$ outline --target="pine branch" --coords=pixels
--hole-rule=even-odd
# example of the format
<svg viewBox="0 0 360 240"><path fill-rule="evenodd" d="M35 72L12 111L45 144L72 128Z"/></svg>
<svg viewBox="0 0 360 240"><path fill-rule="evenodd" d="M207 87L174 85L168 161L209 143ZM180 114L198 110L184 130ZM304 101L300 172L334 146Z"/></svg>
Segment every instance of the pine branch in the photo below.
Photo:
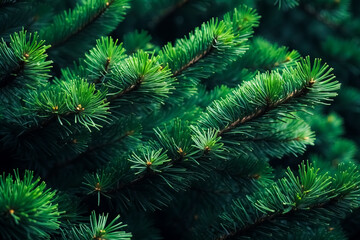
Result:
<svg viewBox="0 0 360 240"><path fill-rule="evenodd" d="M59 30L55 27L70 28L68 29L64 29L63 31L67 30L69 32L63 32L64 36L60 38L56 35L49 38L50 39L54 39L50 41L53 47L60 45L70 40L74 36L78 34L88 27L96 21L107 11L108 11L113 4L120 1L113 0L109 0L108 2L94 0L82 5L78 5L73 11L69 10L70 11L61 15L56 16L53 25L48 27L47 29L42 32L44 38L48 39L49 35L50 34L45 31L56 28L58 32ZM123 5L122 7L126 8L127 1L121 1ZM75 28L74 26L70 26L67 24L74 24L74 23L79 25ZM86 12L93 13L87 16L82 13ZM85 19L81 19L85 17ZM53 33L53 31L50 32Z"/></svg>
<svg viewBox="0 0 360 240"><path fill-rule="evenodd" d="M308 57L298 62L296 68L284 70L281 74L277 72L261 74L257 75L253 81L246 82L241 86L236 89L226 98L222 100L214 102L207 110L206 115L202 117L201 123L205 127L215 128L219 130L218 136L223 136L240 126L250 122L259 120L263 117L271 117L278 118L276 112L283 111L281 115L289 114L293 110L298 111L301 107L309 106L329 100L329 98L338 95L333 92L340 87L337 81L333 81L334 77L331 73L331 69L326 64L322 66L320 60L316 59L313 65Z"/></svg>
<svg viewBox="0 0 360 240"><path fill-rule="evenodd" d="M81 26L74 31L69 33L66 37L62 39L58 39L58 40L51 43L53 48L57 46L65 43L71 38L75 35L76 35L82 31L87 27L97 20L107 11L111 4L113 4L115 0L109 0L105 5L103 8L98 9L98 11L88 19L87 22L83 23L82 24ZM71 15L71 12L69 12L69 15Z"/></svg>
<svg viewBox="0 0 360 240"><path fill-rule="evenodd" d="M48 73L51 67L51 61L46 61L47 56L46 51L50 46L44 45L44 41L39 39L37 33L32 33L28 34L25 30L10 35L10 41L9 46L3 39L0 43L0 56L3 60L0 64L0 90L3 94L2 98L12 98L15 96L21 97L28 90L37 88L45 85L49 77Z"/></svg>
<svg viewBox="0 0 360 240"><path fill-rule="evenodd" d="M135 82L135 83L126 88L120 92L116 94L109 96L106 100L106 102L111 102L122 97L122 96L138 89L140 89L139 88L144 80L144 76L140 76Z"/></svg>
<svg viewBox="0 0 360 240"><path fill-rule="evenodd" d="M46 187L45 182L40 182L40 178L34 179L33 172L26 171L22 180L20 177L18 171L14 171L15 178L10 174L6 176L5 173L0 175L0 215L2 216L0 219L0 237L3 239L14 239L19 240L29 238L50 238L50 234L53 234L59 227L59 215L62 213L58 211L58 207L55 201L55 197L56 192Z"/></svg>
<svg viewBox="0 0 360 240"><path fill-rule="evenodd" d="M217 19L212 19L201 26L201 28L197 28L187 37L177 40L174 46L170 43L164 46L159 54L161 64L168 65L172 72L174 77L176 77L179 83L177 89L174 93L177 98L189 97L196 91L195 87L202 79L206 79L218 72L223 70L231 63L244 54L247 49L247 41L254 29L258 24L259 17L253 9L243 6L237 9L224 15L224 19L220 21Z"/></svg>
<svg viewBox="0 0 360 240"><path fill-rule="evenodd" d="M161 66L159 62L159 57L140 50L128 57L124 54L125 50L120 43L120 45L110 37L99 39L96 46L85 55L85 60L80 62L80 66L73 69L67 69L63 70L63 78L79 76L86 78L95 83L97 89L106 89L107 93L106 102L112 105L112 113L116 114L121 110L120 106L127 103L134 106L136 102L141 102L140 106L147 107L155 102L162 103L172 93L175 84L175 80L171 78L170 70Z"/></svg>
<svg viewBox="0 0 360 240"><path fill-rule="evenodd" d="M305 95L309 92L309 90L315 82L315 80L311 79L302 89L298 90L296 89L292 92L288 93L288 95L283 98L278 100L275 102L266 101L266 105L264 106L259 110L250 115L245 116L241 118L239 118L218 132L218 136L221 136L242 124L252 121L262 116L281 105L287 103L291 100L297 98L299 98Z"/></svg>
<svg viewBox="0 0 360 240"><path fill-rule="evenodd" d="M257 37L252 40L248 51L243 56L232 63L223 71L216 73L213 77L201 82L206 85L209 90L216 86L225 85L235 88L236 87L243 82L249 81L255 77L257 73L277 70L281 72L282 70L287 68L296 67L296 64L300 58L300 54L294 50L290 51L286 46L279 47L277 44L271 43L260 37Z"/></svg>
<svg viewBox="0 0 360 240"><path fill-rule="evenodd" d="M338 173L334 180L325 175L318 174L319 169L315 170L308 165L302 164L299 170L299 177L296 178L292 172L288 168L287 177L280 180L268 190L261 194L248 197L243 203L238 202L233 205L232 212L225 213L221 218L227 222L223 227L233 229L217 237L218 240L232 239L236 239L247 236L251 236L255 233L261 233L262 226L267 229L281 219L286 219L290 227L277 225L272 231L290 231L292 223L298 217L308 216L311 221L306 224L311 224L317 221L317 216L320 212L327 216L338 218L343 217L337 215L338 208L349 212L348 205L351 202L355 208L359 203L358 197L359 193L357 185L359 179L356 175L357 170L354 165L349 166L341 165ZM244 214L236 215L236 211L244 211ZM233 221L244 221L238 224L230 223ZM345 188L341 189L342 184L345 184ZM320 221L324 221L324 216L322 216ZM256 219L250 219L256 215ZM247 220L242 220L243 216ZM342 202L345 203L342 207ZM262 198L267 196L269 198Z"/></svg>
<svg viewBox="0 0 360 240"><path fill-rule="evenodd" d="M110 223L107 223L108 219L108 213L106 216L105 214L99 215L99 218L97 219L95 211L92 211L90 218L90 224L82 224L75 226L70 229L66 229L62 231L62 239L67 240L79 240L96 239L119 240L130 240L133 235L122 230L127 225L123 225L122 222L117 222L120 217L118 214Z"/></svg>
<svg viewBox="0 0 360 240"><path fill-rule="evenodd" d="M161 179L170 171L188 173L179 167L186 163L206 162L207 154L216 154L223 149L221 142L227 143L223 138L220 142L220 136L224 137L242 124L253 122L263 116L276 120L281 116L288 116L292 111L326 101L337 94L333 92L339 88L337 81L333 81L334 77L330 73L327 65L322 66L319 59L312 65L308 57L299 63L296 68L284 71L282 75L275 73L259 75L252 81L246 83L223 100L215 101L214 110L210 107L201 122L202 128L194 128L192 133L175 124L175 131L168 129L163 132L158 132L157 143L150 145L152 150L141 150L130 157L131 167L137 171L128 173L129 178L134 180L127 180L123 183L119 182L114 190L110 185L108 190L114 193L118 193L126 187L141 186L149 179L157 178ZM189 171L187 181L172 180L170 187L181 190L189 184L197 176L191 176ZM159 153L159 159L156 157L150 161L160 161L155 165L149 163L149 153ZM304 146L300 145L287 151L299 153ZM241 110L242 118L238 117L237 109L248 109L249 114L244 114ZM220 123L224 126L225 131L216 131ZM222 119L236 119L232 122L218 122ZM246 106L237 105L236 100L241 104L255 104L255 106ZM232 116L222 116L229 113L235 114ZM225 104L232 110L226 111ZM165 186L169 183L163 178ZM236 146L230 146L236 150ZM88 186L95 184L90 182ZM235 135L240 133L234 131ZM204 131L199 129L209 129ZM236 94L245 94L239 96ZM192 139L193 143L188 140Z"/></svg>
<svg viewBox="0 0 360 240"><path fill-rule="evenodd" d="M39 123L35 123L33 127L28 128L29 133L46 127L58 120L61 126L65 123L71 125L71 122L79 126L83 126L90 130L90 127L98 128L101 126L98 122L106 121L106 115L109 114L108 109L108 103L105 102L105 93L96 90L94 84L91 85L87 83L82 79L68 79L68 81L63 81L57 80L45 89L41 89L29 93L25 102L27 103L26 107L28 111L36 113L41 119L45 119Z"/></svg>
<svg viewBox="0 0 360 240"><path fill-rule="evenodd" d="M63 62L64 65L72 58L80 56L85 51L91 48L94 39L100 38L102 36L107 35L116 28L119 23L124 19L125 12L129 7L128 0L111 0L107 1L99 0L89 0L80 5L78 4L74 9L55 16L53 23L42 29L41 28L40 36L48 42L52 44L51 53L53 57L57 57L59 63Z"/></svg>
<svg viewBox="0 0 360 240"><path fill-rule="evenodd" d="M195 64L200 60L208 55L214 50L214 46L217 41L216 37L215 37L212 42L209 46L208 48L198 55L194 56L189 62L184 65L179 69L174 72L173 73L172 77L175 77L179 75L184 71L190 67Z"/></svg>

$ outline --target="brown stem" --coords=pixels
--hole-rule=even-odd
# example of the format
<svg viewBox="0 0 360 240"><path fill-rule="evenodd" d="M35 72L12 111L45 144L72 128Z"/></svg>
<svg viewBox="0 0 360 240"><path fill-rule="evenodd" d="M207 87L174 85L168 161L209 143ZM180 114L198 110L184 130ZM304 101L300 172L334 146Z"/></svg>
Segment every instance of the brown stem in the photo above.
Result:
<svg viewBox="0 0 360 240"><path fill-rule="evenodd" d="M70 39L75 35L82 31L93 22L95 21L105 13L105 12L111 5L114 1L115 0L109 0L108 2L103 9L102 9L89 19L89 21L85 23L81 26L74 32L70 33L67 37L56 42L51 43L52 47L53 48L68 41Z"/></svg>
<svg viewBox="0 0 360 240"><path fill-rule="evenodd" d="M286 213L278 212L271 215L269 215L265 217L256 219L254 223L250 225L250 224L239 230L235 230L229 233L223 235L215 239L218 240L225 240L234 238L235 239L238 237L243 236L248 232L252 231L262 224L265 223L269 222L273 220L278 217L288 217L295 214L298 210L296 207ZM309 207L310 210L315 209L322 208L327 205L329 205L335 203L345 196L341 195L331 199L327 202L325 202L318 204L313 205Z"/></svg>
<svg viewBox="0 0 360 240"><path fill-rule="evenodd" d="M311 80L307 86L306 86L302 89L298 91L296 90L284 98L279 100L278 101L274 103L269 103L269 101L266 105L255 112L253 114L239 118L233 122L223 129L219 131L217 135L220 136L226 133L239 126L240 125L253 120L267 113L282 104L284 104L291 100L291 99L299 97L306 94L308 92L308 88L312 86L315 82L314 80Z"/></svg>
<svg viewBox="0 0 360 240"><path fill-rule="evenodd" d="M104 70L100 72L101 76L93 81L93 83L95 83L96 84L101 82L103 78L107 73L109 69L110 64L110 60L111 61L109 57L108 57L105 64L104 68L105 68Z"/></svg>
<svg viewBox="0 0 360 240"><path fill-rule="evenodd" d="M121 97L126 94L132 91L134 91L138 89L143 81L144 81L144 76L140 76L135 83L131 85L131 86L116 94L108 97L105 101L106 102L110 102Z"/></svg>
<svg viewBox="0 0 360 240"><path fill-rule="evenodd" d="M181 74L181 73L192 65L196 63L201 59L210 53L214 48L214 46L213 46L216 42L216 38L214 38L211 45L204 51L200 54L192 59L185 65L181 67L181 68L177 70L173 73L172 77L175 77Z"/></svg>

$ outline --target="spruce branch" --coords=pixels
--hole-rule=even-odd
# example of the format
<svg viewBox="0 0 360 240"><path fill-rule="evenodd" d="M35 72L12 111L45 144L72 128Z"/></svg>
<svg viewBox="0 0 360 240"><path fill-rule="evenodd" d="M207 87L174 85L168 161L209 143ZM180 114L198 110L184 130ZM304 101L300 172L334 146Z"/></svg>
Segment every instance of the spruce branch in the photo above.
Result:
<svg viewBox="0 0 360 240"><path fill-rule="evenodd" d="M64 13L57 16L54 20L53 24L48 27L41 32L41 36L48 41L51 42L52 46L56 46L62 44L67 41L75 35L79 34L83 30L97 20L114 4L120 5L123 9L127 8L127 0L118 1L114 0L104 1L93 0L86 2L82 5L77 5L75 9ZM121 16L125 12L121 12L119 15ZM56 29L56 32L55 32L50 29ZM51 35L51 33L56 33L56 35ZM121 2L121 4L118 3Z"/></svg>
<svg viewBox="0 0 360 240"><path fill-rule="evenodd" d="M290 226L295 226L296 222L306 217L310 220L302 225L311 224L316 224L320 221L325 225L332 218L343 218L344 214L338 216L338 212L349 212L354 208L359 205L359 195L357 170L354 165L341 165L338 172L334 178L319 173L319 169L314 169L312 166L303 164L299 167L299 174L297 178L289 168L287 172L287 177L281 179L275 183L269 188L261 192L251 196L247 196L247 200L235 200L230 209L220 216L222 227L217 230L226 232L216 238L220 240L229 239L236 239L253 236L264 236L269 233L270 227L273 236L280 235L293 230ZM288 220L288 226L275 224L283 219ZM348 208L349 204L353 207Z"/></svg>
<svg viewBox="0 0 360 240"><path fill-rule="evenodd" d="M118 39L114 40L110 37L103 37L96 41L96 46L92 49L85 55L83 66L86 70L87 74L83 77L87 77L88 81L92 82L96 84L104 82L113 68L123 60L127 56L124 54L125 50L122 46L122 42L119 46L118 43Z"/></svg>
<svg viewBox="0 0 360 240"><path fill-rule="evenodd" d="M208 108L205 116L203 116L201 122L204 127L215 128L219 129L218 136L223 136L237 127L265 116L277 118L276 115L281 112L281 115L284 116L292 111L306 106L311 107L315 104L323 103L337 95L335 92L340 86L331 73L332 69L329 69L328 65L322 65L320 59L316 59L312 65L309 56L298 63L296 68L292 68L284 70L281 76L278 72L259 74L255 77L253 81L246 82L233 91L233 93L223 100L216 101Z"/></svg>
<svg viewBox="0 0 360 240"><path fill-rule="evenodd" d="M287 68L295 67L300 58L300 54L295 50L289 51L288 47L281 47L260 37L257 37L252 40L248 50L243 56L232 63L223 71L216 73L213 77L201 82L204 84L210 89L216 86L224 84L229 87L236 87L243 82L252 80L259 72L263 72L277 70L281 71Z"/></svg>
<svg viewBox="0 0 360 240"><path fill-rule="evenodd" d="M162 130L156 130L157 137L157 141L151 140L148 145L141 147L130 154L118 160L119 165L114 165L114 161L110 163L104 172L97 173L96 175L103 176L107 175L111 180L111 184L108 184L99 191L94 192L94 187L97 184L104 185L98 180L102 178L94 175L87 176L85 184L90 191L89 194L93 193L102 194L106 197L111 197L117 199L122 207L126 207L129 203L124 199L132 199L134 194L138 194L144 187L149 186L143 194L149 191L158 193L152 198L147 198L146 202L136 198L135 204L144 209L150 209L154 210L166 205L172 198L174 192L188 188L191 181L204 177L203 174L194 175L190 169L185 168L184 164L191 164L198 161L202 158L207 159L214 155L222 150L218 142L215 131L204 131L196 128L192 129L185 123L181 123L181 120L176 120L174 125L170 125ZM199 134L192 139L194 133ZM149 183L154 183L151 188Z"/></svg>
<svg viewBox="0 0 360 240"><path fill-rule="evenodd" d="M170 77L171 74L169 68L163 68L159 63L159 58L153 54L150 55L141 50L139 51L118 64L112 71L112 77L102 84L108 88L107 102L111 102L111 105L114 111L127 102L133 104L139 101L144 105L144 103L163 103L164 99L168 98L174 88L174 82L175 80Z"/></svg>
<svg viewBox="0 0 360 240"><path fill-rule="evenodd" d="M117 45L117 40L114 41L112 38L103 38L97 41L97 45L86 54L84 60L80 61L80 65L76 66L72 69L64 69L62 78L72 78L79 76L88 80L96 83L96 88L102 91L107 91L105 102L111 104L111 111L115 114L124 110L122 107L127 104L133 107L150 107L144 103L152 104L155 102L162 104L169 96L175 88L175 79L171 78L171 73L169 68L161 66L159 62L159 57L152 53L147 53L141 50L129 56L124 55L125 50L122 48L122 44Z"/></svg>
<svg viewBox="0 0 360 240"><path fill-rule="evenodd" d="M194 163L208 159L208 155L204 158L204 154L213 153L211 148L208 143L209 139L214 139L215 146L220 146L222 141L226 146L228 142L227 137L232 131L235 135L246 133L250 128L238 132L234 131L241 125L251 123L265 115L269 119L277 120L281 117L288 116L295 110L303 109L322 103L337 95L333 92L339 88L338 82L333 80L334 77L327 65L321 65L321 61L317 60L312 64L309 57L300 61L295 69L287 69L281 76L278 72L259 75L252 81L245 83L237 89L225 99L219 101L215 101L207 110L200 123L201 129L205 129L214 130L215 135L209 138L205 137L200 137L202 143L194 145L201 146L201 149L189 148L193 150L184 151L186 144L181 144L180 139L188 139L192 137L187 131L181 130L181 127L176 127L176 131L172 133L168 130L162 133L158 133L158 140L151 144L157 149L162 149L171 159L168 165L159 160L160 163L155 174L134 174L133 177L129 176L134 181L127 179L124 183L120 183L121 188L117 188L117 191L134 184L140 185L147 181L149 176L154 176L161 177L161 175L170 188L182 189L188 185L192 180L189 175L187 181L179 183L176 178L169 184L163 176L170 170L177 172L188 173L180 168L186 163L187 159ZM304 143L298 143L301 135L292 137L296 145L284 144L285 153L290 152L295 153L303 151L305 143L312 143L309 140L312 136L304 136ZM137 168L144 170L148 167L139 165ZM214 153L222 150L222 147L218 147ZM184 169L190 169L193 164L191 164ZM229 146L236 149L236 146L230 144ZM195 131L195 136L201 136ZM249 137L254 133L248 132ZM193 137L193 142L197 139ZM181 131L182 135L177 134ZM89 183L90 186L95 183ZM201 177L200 173L197 177Z"/></svg>
<svg viewBox="0 0 360 240"><path fill-rule="evenodd" d="M274 109L282 104L285 104L293 98L301 97L301 96L305 95L308 90L308 88L312 88L311 87L314 82L310 81L309 81L308 85L303 87L301 90L296 90L292 92L291 92L286 96L284 98L280 99L278 101L271 103L269 102L268 101L266 105L250 115L245 116L237 119L224 128L222 129L218 132L218 136L221 136L226 133L229 132L240 125L244 124L264 115L268 112Z"/></svg>
<svg viewBox="0 0 360 240"><path fill-rule="evenodd" d="M252 71L262 71L260 72L270 71L276 69L281 69L293 67L296 67L296 63L300 58L300 54L295 50L290 51L287 47L280 47L276 44L271 43L260 37L255 37L252 42L249 49L237 64L248 69Z"/></svg>
<svg viewBox="0 0 360 240"><path fill-rule="evenodd" d="M253 28L258 25L259 16L254 10L245 6L242 6L230 13L224 14L224 20L212 19L190 33L188 37L178 39L174 45L169 43L163 47L159 54L161 63L168 66L171 70L173 74L178 80L179 84L175 93L187 96L191 96L195 91L194 87L203 79L206 79L214 74L214 73L225 69L227 65L236 60L240 56L244 54L248 47L246 42L253 32Z"/></svg>
<svg viewBox="0 0 360 240"><path fill-rule="evenodd" d="M55 204L55 196L56 192L46 188L46 184L44 182L40 182L40 178L34 179L33 172L29 171L25 171L23 178L21 179L18 171L14 171L14 177L10 174L6 176L4 172L0 177L0 215L2 216L0 219L0 235L2 239L19 239L33 238L48 239L59 227L59 221L60 213L57 204Z"/></svg>
<svg viewBox="0 0 360 240"><path fill-rule="evenodd" d="M140 86L143 82L144 80L144 76L139 76L132 84L123 90L115 94L114 94L107 98L106 102L111 102L122 97L122 96L131 92L134 91L138 90Z"/></svg>
<svg viewBox="0 0 360 240"><path fill-rule="evenodd" d="M73 9L58 15L54 18L53 23L40 30L40 37L53 45L51 52L55 48L63 54L64 56L57 56L62 57L66 56L71 57L77 57L92 46L93 40L110 33L124 18L126 11L129 7L128 0L89 0L79 4ZM79 44L79 39L82 39L81 44ZM68 50L70 47L71 51Z"/></svg>
<svg viewBox="0 0 360 240"><path fill-rule="evenodd" d="M50 46L44 45L44 41L39 39L38 33L32 33L28 34L26 30L10 35L10 41L9 46L3 39L0 43L0 57L4 59L0 64L0 90L4 95L5 98L14 97L14 92L21 92L22 94L27 90L34 89L41 86L44 86L50 76L48 73L50 70L52 62L46 60L47 56L46 51Z"/></svg>
<svg viewBox="0 0 360 240"><path fill-rule="evenodd" d="M57 80L46 89L40 89L37 91L31 92L26 100L28 111L37 113L44 120L29 128L28 131L32 132L37 129L46 127L57 119L61 126L65 123L71 125L71 123L78 124L85 127L91 131L90 127L98 128L102 126L97 121L106 121L106 115L109 114L107 103L105 103L105 93L96 90L94 84L88 84L82 79L71 79L67 81L61 81Z"/></svg>
<svg viewBox="0 0 360 240"><path fill-rule="evenodd" d="M254 155L263 160L275 158L280 158L286 155L292 155L297 156L305 151L308 145L314 145L315 138L314 137L314 133L306 122L301 119L296 119L283 118L276 120L267 120L259 122L250 122L237 128L231 132L231 136L229 136L222 138L222 142L224 143L228 150L234 152L234 154ZM251 130L256 128L256 131Z"/></svg>
<svg viewBox="0 0 360 240"><path fill-rule="evenodd" d="M107 223L108 219L108 215L101 214L98 219L94 210L90 217L90 224L82 224L73 227L69 230L62 230L62 239L67 240L67 239L72 240L84 240L91 239L114 240L130 240L133 235L122 230L127 225L123 225L122 222L117 222L120 217L118 214L111 222Z"/></svg>

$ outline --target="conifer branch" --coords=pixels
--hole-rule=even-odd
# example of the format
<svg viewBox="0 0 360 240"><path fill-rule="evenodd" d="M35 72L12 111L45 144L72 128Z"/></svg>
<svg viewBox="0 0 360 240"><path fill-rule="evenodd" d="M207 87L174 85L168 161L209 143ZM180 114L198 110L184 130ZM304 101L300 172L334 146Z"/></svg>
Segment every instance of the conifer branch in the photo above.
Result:
<svg viewBox="0 0 360 240"><path fill-rule="evenodd" d="M176 99L191 96L196 90L196 86L202 79L207 79L215 73L226 69L226 67L240 57L248 48L247 44L248 38L250 38L254 28L258 25L259 16L253 9L243 6L235 10L224 15L224 19L220 21L214 18L205 23L199 28L197 28L186 37L179 39L175 42L174 46L170 43L164 46L159 54L161 63L169 66L173 73L173 77L176 77L179 83L175 92Z"/></svg>
<svg viewBox="0 0 360 240"><path fill-rule="evenodd" d="M90 79L88 80L96 84L105 82L107 76L111 75L112 70L117 67L118 63L119 65L125 57L124 51L126 50L122 47L122 43L118 45L118 40L114 40L110 37L102 37L96 41L96 46L88 52L85 56L85 60L81 63L81 67L85 70L84 77Z"/></svg>
<svg viewBox="0 0 360 240"><path fill-rule="evenodd" d="M58 39L58 40L51 43L52 45L52 47L57 47L55 46L61 45L67 42L68 40L82 31L88 26L90 25L102 16L114 2L116 0L108 0L108 2L101 8L85 22L80 25L75 31L69 32L66 37L62 39ZM70 11L69 14L71 14Z"/></svg>
<svg viewBox="0 0 360 240"><path fill-rule="evenodd" d="M258 218L251 224L249 224L242 228L234 231L232 231L217 238L215 239L218 240L222 240L237 239L242 236L245 236L246 234L251 232L257 229L257 227L262 226L260 225L270 223L273 221L279 218L291 218L292 216L296 216L296 213L300 211L304 211L305 210L298 209L294 206L290 211L284 212L279 212ZM307 210L305 211L315 211L318 209L326 208L327 206L331 206L341 201L341 200L346 198L346 195L338 195L325 202L319 203L309 206Z"/></svg>
<svg viewBox="0 0 360 240"><path fill-rule="evenodd" d="M125 89L118 93L113 95L110 95L106 100L106 102L111 102L122 97L124 95L129 93L133 91L136 91L141 85L141 84L144 80L144 76L141 76L135 81L136 82Z"/></svg>
<svg viewBox="0 0 360 240"><path fill-rule="evenodd" d="M340 86L338 82L334 81L334 77L331 73L332 70L326 64L322 65L320 60L316 59L312 64L309 57L303 59L293 68L283 70L281 74L278 72L259 74L251 81L245 82L224 99L215 102L207 108L206 115L202 116L201 122L204 127L207 127L219 129L218 136L222 136L226 133L245 123L256 121L263 117L261 116L277 119L277 113L282 115L291 114L291 109L299 109L295 107L297 106L301 108L307 106L311 107L319 103L324 103L337 95L335 92Z"/></svg>
<svg viewBox="0 0 360 240"><path fill-rule="evenodd" d="M214 44L215 44L217 40L216 37L213 40L213 41L209 46L208 48L198 55L191 59L188 63L184 65L179 69L174 72L172 76L173 77L175 77L179 75L184 71L190 67L195 64L200 60L210 54L214 49Z"/></svg>
<svg viewBox="0 0 360 240"><path fill-rule="evenodd" d="M200 151L197 153L191 153L195 150L183 150L180 144L175 150L174 147L178 141L171 139L173 130L169 129L157 133L160 144L157 149L165 149L170 159L154 167L156 171L144 171L149 170L149 166L145 166L144 162L147 156L144 152L144 158L138 157L130 162L136 163L132 167L140 171L132 176L135 177L133 181L122 183L115 189L109 190L113 193L128 187L136 185L151 176L161 176L172 169L177 167L184 158L191 159L195 162L201 160L203 156L214 151L214 147L209 145L211 141L215 146L220 143L220 138L226 133L245 123L254 121L275 109L279 109L278 114L283 115L298 106L304 107L306 103L313 104L314 98L316 103L320 103L337 94L331 91L335 91L339 86L336 81L332 81L334 77L330 74L327 65L321 66L320 61L316 60L313 67L308 57L300 62L296 68L283 72L283 76L275 72L273 76L268 74L260 75L252 81L258 82L247 85L243 90L242 86L234 94L244 91L248 94L258 91L258 94L264 98L264 101L258 101L256 106L252 107L241 107L247 109L252 109L253 112L239 118L227 125L220 131L209 132L211 137L198 137L203 133L194 131L201 142L197 144ZM215 120L224 118L229 120L233 117L218 117L218 110L220 115L226 113L223 108L216 108L216 111L210 109L211 115L207 114L203 120L205 129L216 129L213 124ZM175 136L180 137L179 142L192 138L195 142L195 139L188 134L186 130L179 127ZM236 105L235 100L223 99L224 103L235 104L228 107L233 110ZM243 104L247 102L238 97L239 102ZM294 148L299 152L304 145ZM291 146L289 152L296 152ZM268 117L272 118L277 118L276 114ZM252 98L259 97L252 95L248 95ZM253 104L256 101L246 100ZM296 135L293 140L299 140ZM182 132L182 135L178 135L178 131ZM235 96L230 94L229 97L232 98ZM242 98L247 99L245 94ZM190 153L195 154L193 158ZM225 106L219 103L219 106ZM263 88L260 84L264 84ZM315 85L317 89L314 91ZM286 106L282 108L279 106ZM314 93L311 95L307 94Z"/></svg>
<svg viewBox="0 0 360 240"><path fill-rule="evenodd" d="M108 58L105 63L104 66L104 71L103 69L100 73L100 75L97 79L93 80L93 83L98 84L96 83L101 83L105 76L108 72L111 60L112 59Z"/></svg>
<svg viewBox="0 0 360 240"><path fill-rule="evenodd" d="M285 98L281 99L280 98L277 102L271 103L268 101L266 102L267 104L257 111L250 115L245 116L241 118L239 118L235 121L231 123L226 127L222 129L218 132L218 136L222 136L225 133L229 132L233 129L240 125L258 118L264 115L270 111L274 109L280 105L284 104L293 99L301 97L306 94L315 82L315 81L316 80L312 79L302 89L298 90L296 89L292 92L288 94Z"/></svg>
<svg viewBox="0 0 360 240"><path fill-rule="evenodd" d="M321 211L324 215L321 216L323 222L325 217L330 216L337 218L341 218L344 216L338 216L338 212L342 210L347 212L351 212L350 205L354 208L359 205L359 190L358 186L359 180L358 171L354 164L347 165L340 164L334 179L326 174L319 173L319 169L315 169L309 164L302 163L299 167L299 174L295 176L289 167L285 178L280 179L269 187L242 200L238 199L234 201L233 205L220 216L220 221L224 221L218 229L222 233L216 238L217 240L236 239L243 237L250 237L253 232L262 233L261 229L270 229L269 226L274 225L273 231L275 235L278 231L282 231L286 233L287 228L290 228L292 223L296 223L298 220L307 216L311 219L306 224L312 224L317 221L316 217ZM276 223L277 219L286 219L290 226L285 229L277 228ZM267 230L266 234L272 233Z"/></svg>
<svg viewBox="0 0 360 240"><path fill-rule="evenodd" d="M78 57L91 48L95 39L105 36L115 29L119 23L123 20L127 9L130 8L128 4L129 0L111 0L107 1L103 0L91 0L87 1L83 1L82 4L77 4L75 8L66 12L64 12L55 16L53 22L49 25L41 29L40 34L41 37L53 45L51 53L60 52L57 56L58 63L68 64L69 59ZM73 50L68 51L69 47Z"/></svg>
<svg viewBox="0 0 360 240"><path fill-rule="evenodd" d="M83 126L90 130L90 127L98 128L102 125L99 125L98 121L106 121L106 115L109 114L108 107L108 103L105 102L105 93L102 92L95 89L95 84L89 84L83 79L68 79L67 81L57 80L45 90L40 89L29 93L26 102L27 103L26 108L30 111L35 113L39 116L41 116L46 119L27 130L25 133L32 132L50 125L52 123L57 119L61 125L65 124L60 120L65 120L66 123L71 125L68 118L69 116L73 116L73 123L79 126ZM37 92L41 90L41 94Z"/></svg>
<svg viewBox="0 0 360 240"><path fill-rule="evenodd" d="M26 170L24 175L20 177L19 171L14 171L14 177L11 175L0 174L0 215L2 216L0 219L0 239L14 239L18 240L30 238L31 239L37 238L44 239L48 238L58 230L60 226L60 214L63 214L58 208L58 204L56 204L56 196L57 192L52 190L46 186L45 182L39 180L41 178L35 178L32 171Z"/></svg>
<svg viewBox="0 0 360 240"><path fill-rule="evenodd" d="M8 45L3 38L0 42L0 57L4 59L0 64L0 89L1 93L5 93L4 96L12 98L16 94L19 98L23 91L20 90L20 86L25 86L24 89L34 89L45 85L49 77L48 73L50 70L52 62L46 60L47 56L46 51L50 46L44 45L44 41L39 39L37 32L28 34L24 29L11 35L10 36L10 42ZM8 84L12 87L7 88Z"/></svg>

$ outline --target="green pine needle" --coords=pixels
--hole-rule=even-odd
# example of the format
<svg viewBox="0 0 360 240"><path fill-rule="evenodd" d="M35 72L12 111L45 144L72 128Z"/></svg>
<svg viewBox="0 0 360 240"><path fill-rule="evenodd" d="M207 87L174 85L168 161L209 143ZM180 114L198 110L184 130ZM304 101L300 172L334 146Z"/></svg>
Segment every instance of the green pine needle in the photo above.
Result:
<svg viewBox="0 0 360 240"><path fill-rule="evenodd" d="M25 171L23 178L21 179L18 171L14 171L14 177L10 174L6 176L4 172L0 177L0 237L3 239L16 239L20 240L27 239L47 239L58 229L60 224L59 220L60 214L58 210L57 204L55 204L55 196L56 192L46 188L45 182L40 182L40 178L34 179L33 172L29 171Z"/></svg>

